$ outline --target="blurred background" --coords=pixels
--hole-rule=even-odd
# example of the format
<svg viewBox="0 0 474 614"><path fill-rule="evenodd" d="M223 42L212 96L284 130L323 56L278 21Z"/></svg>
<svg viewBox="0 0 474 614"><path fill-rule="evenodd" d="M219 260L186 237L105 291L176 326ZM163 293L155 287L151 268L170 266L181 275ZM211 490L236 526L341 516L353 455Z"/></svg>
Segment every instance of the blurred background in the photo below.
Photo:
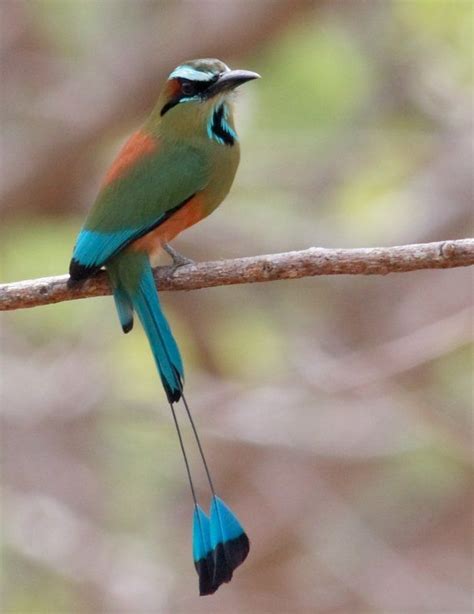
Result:
<svg viewBox="0 0 474 614"><path fill-rule="evenodd" d="M163 294L162 300L182 350L187 372L187 389L219 491L243 521L253 544L248 560L214 597L199 598L190 542L192 503L169 411L142 329L123 337L110 296L2 314L2 464L3 611L9 614L136 614L205 612L438 613L461 614L471 611L472 565L471 279L469 270L456 269L373 277L329 277ZM388 245L461 238L472 234L473 6L471 0L298 1L2 0L0 7L2 71L2 205L1 248L3 282L66 273L77 231L118 148L152 108L166 75L184 59L217 56L234 67L256 70L264 77L240 90L237 115L243 158L232 193L215 215L178 238L174 247L198 261L308 248ZM207 502L206 483L194 448L190 448L200 495Z"/></svg>

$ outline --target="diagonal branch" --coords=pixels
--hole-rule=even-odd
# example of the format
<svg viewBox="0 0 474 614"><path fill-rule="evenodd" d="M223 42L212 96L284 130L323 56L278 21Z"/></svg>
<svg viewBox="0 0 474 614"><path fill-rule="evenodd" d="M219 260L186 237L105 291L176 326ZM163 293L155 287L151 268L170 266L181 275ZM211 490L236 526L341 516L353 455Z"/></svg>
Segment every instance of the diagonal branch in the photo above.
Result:
<svg viewBox="0 0 474 614"><path fill-rule="evenodd" d="M307 250L185 265L173 272L172 267L160 267L155 270L155 278L160 290L188 290L208 287L298 278L323 275L385 275L389 273L407 272L425 269L442 269L474 265L474 239L457 240L389 247L358 248L352 249L332 249L311 247ZM34 307L75 299L107 295L112 292L105 272L101 271L97 275L72 289L67 287L68 276L64 275L23 281L0 285L0 311Z"/></svg>

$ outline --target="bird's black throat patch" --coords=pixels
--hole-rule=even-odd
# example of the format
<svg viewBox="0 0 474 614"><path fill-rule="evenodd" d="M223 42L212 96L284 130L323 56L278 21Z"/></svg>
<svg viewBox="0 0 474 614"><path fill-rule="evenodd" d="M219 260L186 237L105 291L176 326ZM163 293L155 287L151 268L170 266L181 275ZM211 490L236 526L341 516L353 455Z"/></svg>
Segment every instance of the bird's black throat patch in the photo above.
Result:
<svg viewBox="0 0 474 614"><path fill-rule="evenodd" d="M225 104L221 104L214 110L210 125L210 136L219 143L229 146L233 146L236 139L235 133L227 122L227 118L226 116L227 112Z"/></svg>

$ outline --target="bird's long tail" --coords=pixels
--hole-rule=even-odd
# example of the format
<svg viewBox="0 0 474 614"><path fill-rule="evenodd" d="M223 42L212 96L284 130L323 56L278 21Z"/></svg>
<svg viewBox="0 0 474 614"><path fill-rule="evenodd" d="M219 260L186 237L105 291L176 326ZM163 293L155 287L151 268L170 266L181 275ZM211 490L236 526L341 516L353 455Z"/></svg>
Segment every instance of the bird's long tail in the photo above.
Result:
<svg viewBox="0 0 474 614"><path fill-rule="evenodd" d="M195 568L199 577L199 591L201 596L213 594L222 584L231 580L235 569L246 559L250 548L250 542L242 526L234 513L216 494L208 466L193 418L184 394L182 399L201 457L211 492L211 498L210 515L206 514L198 504L186 454L175 410L172 403L170 404L184 459L194 503L193 528L193 555Z"/></svg>
<svg viewBox="0 0 474 614"><path fill-rule="evenodd" d="M221 584L230 581L234 571L245 559L249 551L249 540L242 526L233 512L216 494L200 440L187 401L183 394L183 383L184 373L179 350L160 306L152 272L147 255L142 252L122 252L107 265L114 292L114 297L120 321L124 332L130 331L133 325L133 310L137 312L147 335L163 385L169 401L185 464L194 503L193 528L193 552L194 564L199 577L199 587L200 595L214 594ZM206 515L198 504L190 469L174 405L182 399L201 457L211 492L210 514Z"/></svg>
<svg viewBox="0 0 474 614"><path fill-rule="evenodd" d="M230 582L234 571L247 557L250 546L249 540L243 528L235 515L221 499L215 493L212 497L210 518L196 502L193 519L193 555L195 568L199 577L199 591L201 597L215 593L223 583Z"/></svg>
<svg viewBox="0 0 474 614"><path fill-rule="evenodd" d="M169 401L174 402L178 401L181 396L184 374L182 362L178 347L160 305L150 264L146 253L129 251L121 253L110 262L107 266L114 291L114 297L120 321L124 332L131 330L133 323L133 309L137 312L148 338L160 377Z"/></svg>

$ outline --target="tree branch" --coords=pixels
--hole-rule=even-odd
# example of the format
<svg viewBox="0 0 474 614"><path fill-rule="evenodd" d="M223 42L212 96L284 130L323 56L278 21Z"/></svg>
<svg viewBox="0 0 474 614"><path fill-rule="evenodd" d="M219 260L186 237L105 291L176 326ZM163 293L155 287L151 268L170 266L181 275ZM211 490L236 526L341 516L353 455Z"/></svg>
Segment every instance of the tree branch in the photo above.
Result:
<svg viewBox="0 0 474 614"><path fill-rule="evenodd" d="M174 272L171 267L158 267L154 273L159 290L189 290L217 286L299 278L323 275L385 275L389 273L407 272L425 269L441 269L474 265L474 238L430 243L388 247L345 249L329 249L312 247L307 250L185 265ZM111 294L111 289L105 272L101 271L96 276L73 288L67 288L67 275L36 279L0 285L0 311L34 307L65 301Z"/></svg>

